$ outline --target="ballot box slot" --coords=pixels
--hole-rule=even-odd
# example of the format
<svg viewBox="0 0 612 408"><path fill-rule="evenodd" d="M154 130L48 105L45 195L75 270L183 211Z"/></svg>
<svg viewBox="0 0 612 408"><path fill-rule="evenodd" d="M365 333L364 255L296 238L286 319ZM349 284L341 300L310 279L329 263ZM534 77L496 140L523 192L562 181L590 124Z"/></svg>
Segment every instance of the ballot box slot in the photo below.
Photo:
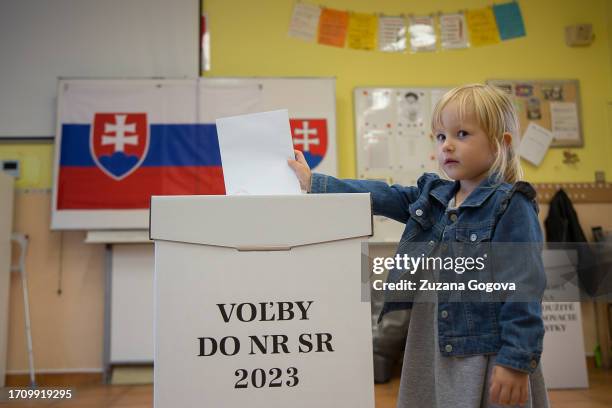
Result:
<svg viewBox="0 0 612 408"><path fill-rule="evenodd" d="M181 241L156 239L155 240L159 242L167 242L178 243L188 245L197 245L221 248L234 249L239 252L276 252L289 251L295 248L305 247L328 243L344 241L360 238L366 238L370 235L360 236L348 237L330 240L299 244L288 246L276 246L272 245L260 246L236 246L220 245L205 243L193 243Z"/></svg>

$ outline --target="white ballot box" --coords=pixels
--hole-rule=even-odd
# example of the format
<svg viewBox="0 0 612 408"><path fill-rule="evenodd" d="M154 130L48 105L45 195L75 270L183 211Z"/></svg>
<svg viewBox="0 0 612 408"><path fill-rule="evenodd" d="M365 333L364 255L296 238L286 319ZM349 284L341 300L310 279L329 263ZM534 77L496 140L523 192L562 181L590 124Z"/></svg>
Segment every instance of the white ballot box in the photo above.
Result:
<svg viewBox="0 0 612 408"><path fill-rule="evenodd" d="M173 196L153 197L151 203L150 236L155 242L155 352L154 397L155 407L216 407L292 407L374 407L374 389L370 302L362 300L361 261L361 244L372 232L371 202L369 194L324 194L318 195L243 196Z"/></svg>

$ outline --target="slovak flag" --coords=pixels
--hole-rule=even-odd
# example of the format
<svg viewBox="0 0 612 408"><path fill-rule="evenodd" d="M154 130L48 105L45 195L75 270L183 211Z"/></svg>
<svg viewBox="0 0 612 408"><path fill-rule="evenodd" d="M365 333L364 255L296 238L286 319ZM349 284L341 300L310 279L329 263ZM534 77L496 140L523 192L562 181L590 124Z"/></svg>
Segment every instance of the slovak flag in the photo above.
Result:
<svg viewBox="0 0 612 408"><path fill-rule="evenodd" d="M189 124L149 123L148 114L140 112L95 112L92 123L62 124L61 155L60 159L57 204L58 209L135 209L148 208L151 195L225 194L224 183L215 124Z"/></svg>
<svg viewBox="0 0 612 408"><path fill-rule="evenodd" d="M221 157L214 118L261 110L261 95L259 87L235 88L203 88L196 93L193 80L162 85L137 83L69 84L63 90L60 107L58 129L60 133L56 188L56 210L129 210L148 209L151 195L164 195L225 194ZM291 118L290 125L295 148L303 151L311 168L315 168L324 158L328 147L327 120L318 118Z"/></svg>
<svg viewBox="0 0 612 408"><path fill-rule="evenodd" d="M60 146L57 180L57 210L142 209L148 209L151 195L225 194L220 152L214 121L198 122L196 94L193 81L161 86L137 84L78 84L64 90L59 115Z"/></svg>

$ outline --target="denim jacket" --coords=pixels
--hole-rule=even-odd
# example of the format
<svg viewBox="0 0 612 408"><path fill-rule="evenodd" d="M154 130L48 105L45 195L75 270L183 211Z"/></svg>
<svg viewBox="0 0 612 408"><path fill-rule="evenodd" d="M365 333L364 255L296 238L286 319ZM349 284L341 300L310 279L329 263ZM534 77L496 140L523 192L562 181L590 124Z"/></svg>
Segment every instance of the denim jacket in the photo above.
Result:
<svg viewBox="0 0 612 408"><path fill-rule="evenodd" d="M388 217L406 225L398 247L399 255L407 244L415 246L427 256L441 242L465 242L532 243L541 248L542 234L537 215L538 209L533 188L528 183L518 182L513 185L506 183L495 183L493 176L486 179L474 190L456 210L447 211L447 205L459 187L459 183L442 179L431 173L426 173L418 179L417 186L408 187L370 180L343 180L315 173L312 177L311 193L371 193L373 214ZM541 356L544 331L542 317L541 298L546 285L546 280L540 252L529 259L529 277L524 277L534 288L538 300L515 302L446 302L438 300L438 347L443 356L463 356L479 354L496 354L495 363L531 374L537 367ZM389 311L410 308L411 302L386 302L380 317ZM399 281L401 273L391 269L386 282ZM520 280L522 269L518 268L506 280Z"/></svg>

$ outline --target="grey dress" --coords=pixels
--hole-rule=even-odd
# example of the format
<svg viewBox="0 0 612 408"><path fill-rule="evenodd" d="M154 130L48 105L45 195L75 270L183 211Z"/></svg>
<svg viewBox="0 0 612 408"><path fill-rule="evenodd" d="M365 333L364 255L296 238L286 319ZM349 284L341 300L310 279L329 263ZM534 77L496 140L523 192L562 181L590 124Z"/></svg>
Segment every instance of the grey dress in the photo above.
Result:
<svg viewBox="0 0 612 408"><path fill-rule="evenodd" d="M478 355L463 357L443 357L438 349L437 316L437 296L435 291L428 292L419 292L412 309L405 350L397 406L399 408L427 407L444 408L448 407L471 408L495 407L487 403L489 399L488 390L496 355ZM532 408L547 408L549 405L540 363L536 371L529 376L529 394L527 404L523 407ZM449 209L454 205L454 198L449 204Z"/></svg>

